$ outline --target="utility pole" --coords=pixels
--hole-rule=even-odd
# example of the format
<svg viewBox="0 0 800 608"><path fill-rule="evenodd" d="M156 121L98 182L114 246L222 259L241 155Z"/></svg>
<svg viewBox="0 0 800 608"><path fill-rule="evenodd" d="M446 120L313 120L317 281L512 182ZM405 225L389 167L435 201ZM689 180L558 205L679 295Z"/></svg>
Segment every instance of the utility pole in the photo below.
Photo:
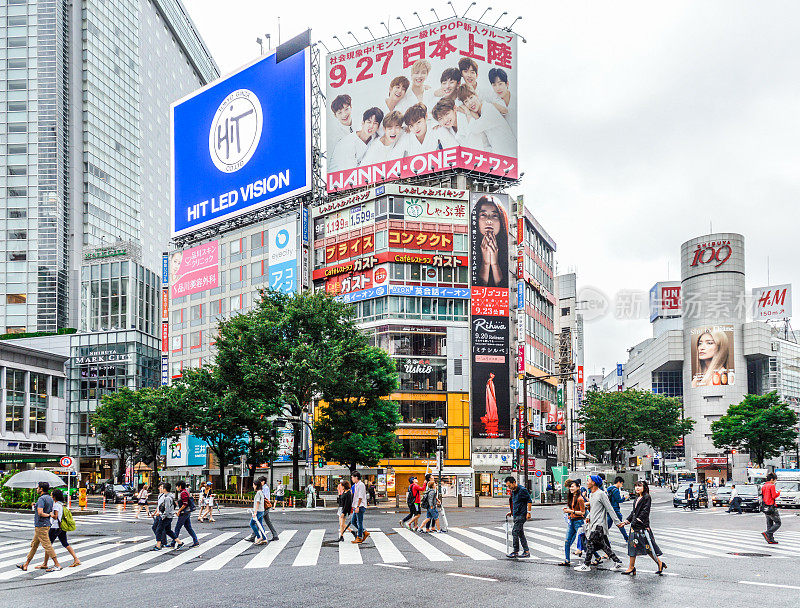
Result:
<svg viewBox="0 0 800 608"><path fill-rule="evenodd" d="M527 385L527 378L524 378L523 383L523 423L522 427L523 439L523 456L524 460L523 465L523 487L530 491L528 471L528 408Z"/></svg>

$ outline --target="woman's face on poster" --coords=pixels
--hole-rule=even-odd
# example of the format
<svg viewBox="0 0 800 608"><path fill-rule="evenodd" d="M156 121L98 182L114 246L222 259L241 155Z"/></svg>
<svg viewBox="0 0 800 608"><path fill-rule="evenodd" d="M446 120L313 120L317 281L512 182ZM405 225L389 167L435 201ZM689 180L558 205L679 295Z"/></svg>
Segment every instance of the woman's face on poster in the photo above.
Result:
<svg viewBox="0 0 800 608"><path fill-rule="evenodd" d="M705 333L700 336L697 347L698 359L702 361L710 361L717 354L718 346L710 333Z"/></svg>
<svg viewBox="0 0 800 608"><path fill-rule="evenodd" d="M496 206L490 203L482 203L477 212L479 234L487 235L491 233L498 237L500 233L501 218Z"/></svg>

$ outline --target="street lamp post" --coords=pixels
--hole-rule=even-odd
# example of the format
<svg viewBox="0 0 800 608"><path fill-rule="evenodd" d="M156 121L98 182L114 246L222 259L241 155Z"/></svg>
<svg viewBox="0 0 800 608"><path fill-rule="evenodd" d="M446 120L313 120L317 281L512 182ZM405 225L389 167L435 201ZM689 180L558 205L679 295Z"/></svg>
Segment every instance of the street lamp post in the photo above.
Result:
<svg viewBox="0 0 800 608"><path fill-rule="evenodd" d="M443 432L446 426L446 425L440 416L435 423L437 431L437 449L438 471L438 486L440 495L442 495L442 480L443 458L444 447L442 439L443 439Z"/></svg>

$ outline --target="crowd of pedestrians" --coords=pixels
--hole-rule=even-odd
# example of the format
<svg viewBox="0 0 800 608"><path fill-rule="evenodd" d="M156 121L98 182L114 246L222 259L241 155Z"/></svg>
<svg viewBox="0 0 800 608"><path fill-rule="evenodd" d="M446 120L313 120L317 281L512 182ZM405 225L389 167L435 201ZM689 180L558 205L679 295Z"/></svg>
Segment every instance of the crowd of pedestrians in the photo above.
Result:
<svg viewBox="0 0 800 608"><path fill-rule="evenodd" d="M447 533L447 525L441 498L441 494L431 474L426 474L422 485L417 483L418 479L414 476L409 477L409 483L406 498L409 514L400 521L400 526L419 533ZM425 517L420 524L423 508L425 512Z"/></svg>

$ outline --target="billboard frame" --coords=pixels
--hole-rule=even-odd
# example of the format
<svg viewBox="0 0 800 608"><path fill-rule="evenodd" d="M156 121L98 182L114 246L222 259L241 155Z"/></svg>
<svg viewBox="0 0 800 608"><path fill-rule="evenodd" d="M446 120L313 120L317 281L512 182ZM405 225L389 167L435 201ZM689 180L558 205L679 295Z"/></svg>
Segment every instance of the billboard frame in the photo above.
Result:
<svg viewBox="0 0 800 608"><path fill-rule="evenodd" d="M308 126L306 138L306 165L309 177L308 183L297 190L278 196L262 206L242 209L220 218L210 220L178 234L172 234L171 240L177 247L182 248L197 242L217 237L225 233L272 218L300 211L301 206L314 200L318 200L325 194L325 181L321 174L321 100L322 92L319 84L320 52L316 44L310 44L302 49L309 54L309 60L305 67L308 86L305 113ZM170 106L170 190L171 202L170 231L174 232L175 177L174 116L175 107L217 85L224 80L230 78L278 53L278 49L285 45L281 45L271 51L224 75L174 102ZM300 36L309 36L307 32Z"/></svg>

